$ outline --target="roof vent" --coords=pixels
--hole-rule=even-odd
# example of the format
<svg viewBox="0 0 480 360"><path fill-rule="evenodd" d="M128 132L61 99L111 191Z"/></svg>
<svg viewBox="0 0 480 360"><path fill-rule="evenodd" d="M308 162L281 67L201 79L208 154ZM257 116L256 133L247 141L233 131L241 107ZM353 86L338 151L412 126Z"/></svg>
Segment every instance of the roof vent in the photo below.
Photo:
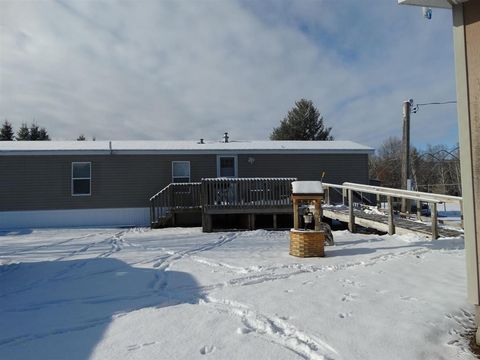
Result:
<svg viewBox="0 0 480 360"><path fill-rule="evenodd" d="M225 132L224 135L224 143L228 143L229 141L229 139L228 132Z"/></svg>
<svg viewBox="0 0 480 360"><path fill-rule="evenodd" d="M204 144L204 140L202 137L198 143L199 144Z"/></svg>

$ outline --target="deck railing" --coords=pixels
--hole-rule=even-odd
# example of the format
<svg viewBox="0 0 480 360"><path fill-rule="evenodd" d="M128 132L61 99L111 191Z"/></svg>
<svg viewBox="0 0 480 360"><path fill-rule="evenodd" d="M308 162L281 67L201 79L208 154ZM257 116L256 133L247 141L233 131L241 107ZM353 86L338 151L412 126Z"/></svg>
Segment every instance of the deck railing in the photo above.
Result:
<svg viewBox="0 0 480 360"><path fill-rule="evenodd" d="M192 183L171 183L156 194L150 198L150 217L152 226L162 221L166 221L173 211L173 210L184 209L191 209L200 208L201 204L201 182L194 182Z"/></svg>
<svg viewBox="0 0 480 360"><path fill-rule="evenodd" d="M209 178L207 179L202 179L202 206L204 209L213 208L256 208L276 206L291 206L291 183L297 178Z"/></svg>

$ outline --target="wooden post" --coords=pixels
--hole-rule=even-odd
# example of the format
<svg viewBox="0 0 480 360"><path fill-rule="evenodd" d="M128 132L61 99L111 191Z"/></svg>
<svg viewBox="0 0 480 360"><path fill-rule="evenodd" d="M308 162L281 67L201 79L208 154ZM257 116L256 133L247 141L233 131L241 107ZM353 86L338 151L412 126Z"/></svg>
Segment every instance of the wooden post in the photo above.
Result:
<svg viewBox="0 0 480 360"><path fill-rule="evenodd" d="M377 208L379 211L381 208L381 196L380 194L376 194L376 198Z"/></svg>
<svg viewBox="0 0 480 360"><path fill-rule="evenodd" d="M255 230L255 214L249 214L249 226L250 230Z"/></svg>
<svg viewBox="0 0 480 360"><path fill-rule="evenodd" d="M328 187L327 186L325 190L324 188L325 196L325 203L328 205L330 205L330 188Z"/></svg>
<svg viewBox="0 0 480 360"><path fill-rule="evenodd" d="M348 194L349 214L349 222L348 227L350 232L354 233L355 231L355 220L353 208L353 191L350 189L348 189Z"/></svg>
<svg viewBox="0 0 480 360"><path fill-rule="evenodd" d="M418 199L416 203L417 211L417 220L421 221L422 220L421 217L421 210L422 210L421 208L422 204L421 206L421 201L419 200Z"/></svg>
<svg viewBox="0 0 480 360"><path fill-rule="evenodd" d="M318 200L314 200L314 211L315 231L320 231L321 229L321 212L320 199L316 199Z"/></svg>
<svg viewBox="0 0 480 360"><path fill-rule="evenodd" d="M298 200L294 198L293 199L293 207L294 225L294 229L298 230L299 228L299 221L298 204Z"/></svg>
<svg viewBox="0 0 480 360"><path fill-rule="evenodd" d="M345 205L346 191L346 190L344 187L342 190L342 201L343 205Z"/></svg>
<svg viewBox="0 0 480 360"><path fill-rule="evenodd" d="M276 231L278 229L277 220L277 214L273 214L273 227Z"/></svg>
<svg viewBox="0 0 480 360"><path fill-rule="evenodd" d="M464 229L464 223L463 208L463 201L461 200L459 201L461 216L461 228Z"/></svg>
<svg viewBox="0 0 480 360"><path fill-rule="evenodd" d="M202 231L205 232L212 232L212 215L210 214L203 213L202 216Z"/></svg>
<svg viewBox="0 0 480 360"><path fill-rule="evenodd" d="M437 211L437 203L433 203L431 204L432 208L431 212L432 230L432 240L437 239L438 239L439 236L438 231Z"/></svg>
<svg viewBox="0 0 480 360"><path fill-rule="evenodd" d="M388 222L389 232L388 230L389 235L391 235L395 234L394 214L393 207L393 201L391 196L387 196L388 208Z"/></svg>
<svg viewBox="0 0 480 360"><path fill-rule="evenodd" d="M151 200L150 207L150 227L153 228L154 216L154 200L155 199Z"/></svg>

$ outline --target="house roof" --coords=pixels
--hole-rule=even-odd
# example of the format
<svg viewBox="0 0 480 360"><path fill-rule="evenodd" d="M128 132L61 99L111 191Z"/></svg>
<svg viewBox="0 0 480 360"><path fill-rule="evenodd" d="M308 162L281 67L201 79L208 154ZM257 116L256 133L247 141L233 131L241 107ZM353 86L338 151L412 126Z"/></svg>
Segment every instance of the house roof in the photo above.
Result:
<svg viewBox="0 0 480 360"><path fill-rule="evenodd" d="M412 5L429 7L436 8L451 8L453 4L454 5L460 4L469 1L467 0L398 0L398 3L404 5Z"/></svg>
<svg viewBox="0 0 480 360"><path fill-rule="evenodd" d="M147 141L4 141L0 142L0 156L13 155L91 155L114 154L211 154L230 153L234 154L284 153L355 153L372 154L375 149L350 141L231 141L227 143L215 141L206 141L202 144L198 141L152 141Z"/></svg>

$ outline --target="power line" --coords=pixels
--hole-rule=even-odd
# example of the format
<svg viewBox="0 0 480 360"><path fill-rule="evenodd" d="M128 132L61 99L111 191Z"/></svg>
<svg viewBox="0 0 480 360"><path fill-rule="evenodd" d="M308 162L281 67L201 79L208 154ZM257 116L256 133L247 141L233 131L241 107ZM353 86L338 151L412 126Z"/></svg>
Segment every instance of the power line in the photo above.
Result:
<svg viewBox="0 0 480 360"><path fill-rule="evenodd" d="M453 104L458 102L456 101L452 101L434 102L423 103L417 104L413 104L413 100L411 106L412 104L411 110L413 113L417 113L419 109L420 106L438 105Z"/></svg>

